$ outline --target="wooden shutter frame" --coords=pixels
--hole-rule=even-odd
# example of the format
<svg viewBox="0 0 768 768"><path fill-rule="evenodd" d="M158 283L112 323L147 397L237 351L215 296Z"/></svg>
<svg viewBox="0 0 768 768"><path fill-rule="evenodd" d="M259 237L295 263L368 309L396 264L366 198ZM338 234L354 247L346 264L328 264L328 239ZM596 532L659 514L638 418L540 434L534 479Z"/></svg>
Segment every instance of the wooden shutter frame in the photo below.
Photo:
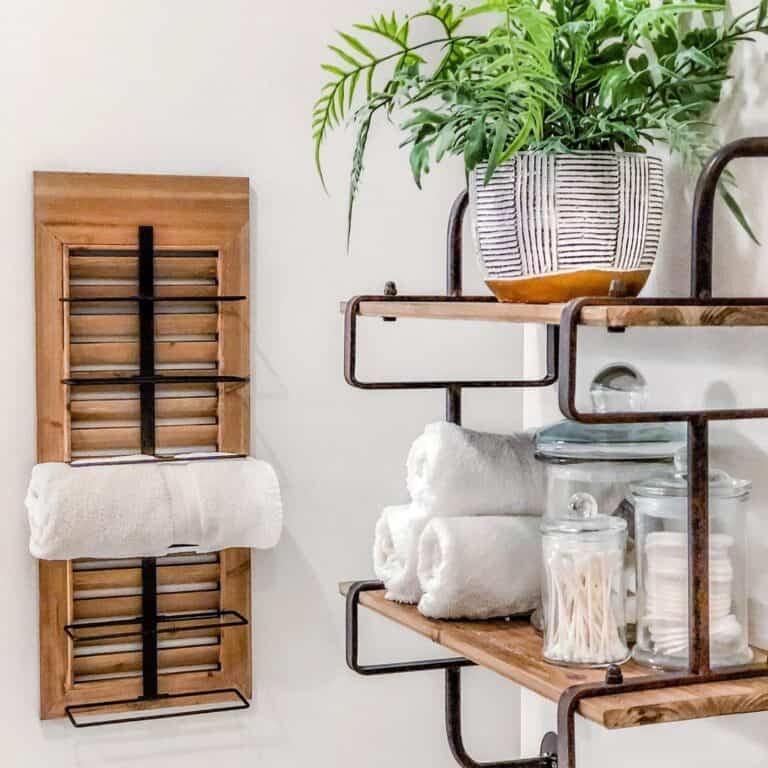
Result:
<svg viewBox="0 0 768 768"><path fill-rule="evenodd" d="M62 173L38 172L34 173L37 372L37 461L68 461L71 457L71 437L67 387L60 382L69 375L68 304L60 300L67 295L69 252L76 248L137 248L139 224L154 226L156 249L212 250L218 253L218 292L222 295L249 295L249 182L247 178ZM141 679L118 679L77 685L72 679L72 642L63 630L73 617L73 576L70 561L40 561L39 568L40 672L40 714L43 719L63 716L66 705L134 698L141 694ZM236 687L248 698L252 696L250 628L222 630L220 652L221 671L179 673L160 677L160 693L178 693ZM218 323L218 361L221 374L249 376L249 301L219 304ZM249 387L222 384L219 390L218 413L218 450L240 453L249 452L250 416ZM220 608L236 610L251 621L250 550L233 549L220 552Z"/></svg>

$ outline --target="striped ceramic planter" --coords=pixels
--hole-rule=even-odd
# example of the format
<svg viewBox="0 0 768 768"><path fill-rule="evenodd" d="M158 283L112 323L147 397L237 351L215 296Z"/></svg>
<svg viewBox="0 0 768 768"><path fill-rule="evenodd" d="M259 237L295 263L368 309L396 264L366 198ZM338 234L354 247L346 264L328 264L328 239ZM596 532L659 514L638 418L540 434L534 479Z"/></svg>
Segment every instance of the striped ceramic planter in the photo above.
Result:
<svg viewBox="0 0 768 768"><path fill-rule="evenodd" d="M484 185L485 168L481 166L471 175L470 190L476 243L488 286L501 301L554 302L581 296L606 296L612 280L623 280L629 295L637 295L646 282L657 252L661 233L664 196L664 180L662 160L641 153L577 152L571 154L520 152L497 169L489 183Z"/></svg>

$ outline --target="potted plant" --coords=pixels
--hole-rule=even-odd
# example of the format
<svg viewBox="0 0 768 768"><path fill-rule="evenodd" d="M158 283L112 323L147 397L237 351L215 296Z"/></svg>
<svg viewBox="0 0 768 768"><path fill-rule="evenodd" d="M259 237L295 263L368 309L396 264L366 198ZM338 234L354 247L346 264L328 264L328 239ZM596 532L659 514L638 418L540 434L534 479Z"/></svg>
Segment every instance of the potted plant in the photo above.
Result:
<svg viewBox="0 0 768 768"><path fill-rule="evenodd" d="M323 67L329 77L314 108L313 129L317 167L322 179L321 146L330 131L350 117L357 126L348 200L350 219L363 168L366 146L373 120L382 116L400 120L415 182L420 186L431 165L451 156L462 156L467 171L476 241L490 289L503 301L560 301L579 295L605 295L612 279L622 278L631 294L637 294L646 281L658 248L664 199L662 161L646 153L650 145L664 143L692 169L698 169L716 146L710 114L719 102L734 49L756 32L768 32L768 0L736 16L725 2L652 2L643 0L479 0L463 5L435 0L423 11L409 16L383 15L355 26L353 34L343 32L331 49L334 59ZM743 227L754 237L731 191L732 177L726 177L720 193Z"/></svg>

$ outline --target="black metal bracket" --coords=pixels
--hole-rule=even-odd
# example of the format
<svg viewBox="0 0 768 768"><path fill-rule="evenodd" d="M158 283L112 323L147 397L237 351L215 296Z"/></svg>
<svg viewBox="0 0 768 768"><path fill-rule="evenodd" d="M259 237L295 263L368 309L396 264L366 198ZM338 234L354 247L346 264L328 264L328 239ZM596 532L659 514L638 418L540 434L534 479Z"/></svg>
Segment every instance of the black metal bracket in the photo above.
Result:
<svg viewBox="0 0 768 768"><path fill-rule="evenodd" d="M475 665L470 661L461 657L369 665L362 665L359 661L359 606L361 593L372 591L384 590L384 584L379 581L370 580L355 582L350 586L346 596L346 659L348 667L358 674L365 676L375 676L422 671L440 670Z"/></svg>
<svg viewBox="0 0 768 768"><path fill-rule="evenodd" d="M463 740L462 729L461 698L461 668L446 668L445 673L445 722L448 741L451 752L457 763L464 768L557 768L557 739L554 733L547 733L542 741L539 756L532 758L524 758L498 762L476 762L466 751Z"/></svg>
<svg viewBox="0 0 768 768"><path fill-rule="evenodd" d="M152 720L249 708L250 704L240 691L234 688L168 694L159 692L158 635L165 632L183 632L201 628L198 624L186 627L161 628L161 622L182 622L216 618L220 621L215 625L206 624L201 627L222 629L247 625L245 617L234 611L219 611L212 614L187 614L175 617L158 614L157 563L155 556L141 559L142 584L141 591L142 613L140 617L84 624L69 624L63 629L73 641L77 638L76 630L125 626L141 624L141 631L106 634L88 639L108 639L118 637L140 636L142 659L142 695L136 699L101 702L66 706L65 711L73 726L80 728ZM157 384L202 383L243 383L249 381L246 377L213 375L191 376L157 375L155 363L155 303L166 300L154 294L154 229L150 226L140 226L138 230L138 296L111 300L138 302L139 335L139 373L135 376L112 378L69 378L62 382L67 385L107 386L121 384L137 385L139 389L141 453L152 458L135 461L172 462L178 459L156 456L155 394ZM234 705L169 712L143 712L139 715L95 720L79 721L75 715L102 709L136 708L143 703L172 707L174 701L182 699L218 698L231 694L237 700ZM244 296L204 297L209 301L245 300ZM101 466L126 462L76 462L74 466ZM200 457L206 460L236 458L235 454L219 457ZM88 301L102 301L98 297Z"/></svg>
<svg viewBox="0 0 768 768"><path fill-rule="evenodd" d="M385 301L389 303L422 303L436 301L443 303L461 303L482 301L492 303L497 300L488 297L438 296L405 296L363 295L352 298L347 304L345 312L345 341L344 374L347 383L356 388L366 390L404 390L466 388L532 388L552 386L558 379L558 348L559 326L548 324L546 350L547 368L544 376L538 379L482 380L383 381L362 381L357 374L357 330L360 304L373 301Z"/></svg>
<svg viewBox="0 0 768 768"><path fill-rule="evenodd" d="M67 706L65 711L70 722L75 728L87 728L173 718L183 716L200 715L249 709L250 703L237 688L226 688L189 693L167 694L161 694L152 699L131 699ZM177 700L192 699L198 700L206 698L213 698L220 699L224 696L230 696L235 700L234 704L189 710L182 712L168 712L146 713L139 716L125 716L100 720L80 720L76 717L98 709L119 708L133 709L136 704L148 701L157 702L168 708L172 708Z"/></svg>
<svg viewBox="0 0 768 768"><path fill-rule="evenodd" d="M383 582L371 580L355 582L349 586L346 597L346 661L349 669L362 676L376 676L415 672L443 670L445 674L445 722L447 739L452 754L462 768L557 768L557 749L556 736L550 733L544 737L540 757L497 762L478 763L469 756L463 744L461 710L461 668L476 665L471 661L462 657L366 665L359 663L359 613L360 597L363 592L384 590Z"/></svg>

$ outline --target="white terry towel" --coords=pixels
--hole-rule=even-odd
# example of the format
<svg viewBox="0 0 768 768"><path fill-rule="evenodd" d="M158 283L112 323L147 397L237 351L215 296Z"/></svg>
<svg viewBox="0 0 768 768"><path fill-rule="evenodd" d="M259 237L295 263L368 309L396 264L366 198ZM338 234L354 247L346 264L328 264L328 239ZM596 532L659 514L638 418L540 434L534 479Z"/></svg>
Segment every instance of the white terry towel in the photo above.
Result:
<svg viewBox="0 0 768 768"><path fill-rule="evenodd" d="M417 573L418 544L422 532L430 517L416 505L406 505L385 507L376 525L374 542L374 568L377 578L385 584L386 598L393 601L405 603L417 603L421 595Z"/></svg>
<svg viewBox="0 0 768 768"><path fill-rule="evenodd" d="M481 516L474 517L433 518L425 528L419 542L418 577L423 594L417 607L424 616L442 619L485 619L528 612L537 606L540 596L540 519L536 517Z"/></svg>
<svg viewBox="0 0 768 768"><path fill-rule="evenodd" d="M500 435L472 431L444 421L428 425L412 446L407 461L407 483L412 499L425 509L439 516L488 515L540 515L545 484L542 464L535 459L533 435L526 433Z"/></svg>
<svg viewBox="0 0 768 768"><path fill-rule="evenodd" d="M277 544L282 530L282 503L276 474L268 463L253 458L191 461L178 463L140 462L141 457L131 456L123 464L72 466L65 463L43 463L33 468L25 503L29 514L31 554L41 559L61 560L85 557L111 558L160 556L168 554L172 545L186 545L199 552L235 547L271 548Z"/></svg>

